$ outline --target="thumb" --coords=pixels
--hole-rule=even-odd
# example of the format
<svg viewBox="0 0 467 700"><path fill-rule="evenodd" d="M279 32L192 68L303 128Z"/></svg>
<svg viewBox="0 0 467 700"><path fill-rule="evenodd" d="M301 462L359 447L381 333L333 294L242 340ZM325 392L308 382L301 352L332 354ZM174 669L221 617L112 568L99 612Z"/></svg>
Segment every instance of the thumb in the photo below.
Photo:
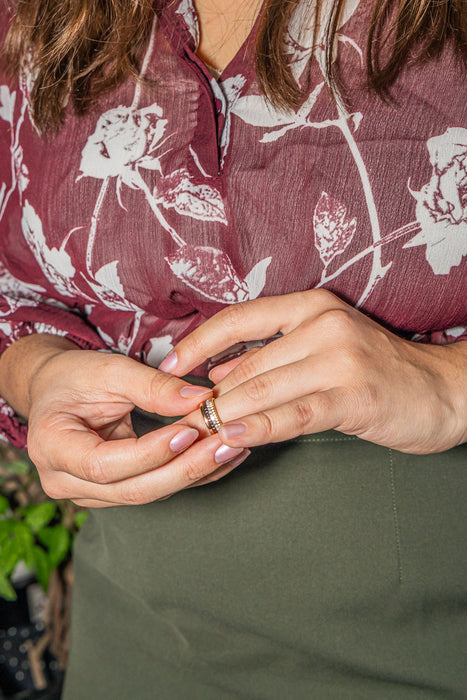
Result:
<svg viewBox="0 0 467 700"><path fill-rule="evenodd" d="M136 406L146 411L166 416L172 416L185 415L198 408L200 402L212 395L211 389L189 383L179 378L148 366L125 356L115 356L116 362L112 363L112 367L107 378L106 387L109 392L116 394L129 400Z"/></svg>

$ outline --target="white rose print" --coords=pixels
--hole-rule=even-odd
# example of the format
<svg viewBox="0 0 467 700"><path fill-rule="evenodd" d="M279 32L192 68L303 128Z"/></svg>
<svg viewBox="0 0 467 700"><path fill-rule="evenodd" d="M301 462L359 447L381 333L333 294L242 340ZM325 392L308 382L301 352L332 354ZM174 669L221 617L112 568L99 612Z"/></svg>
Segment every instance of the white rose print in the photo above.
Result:
<svg viewBox="0 0 467 700"><path fill-rule="evenodd" d="M95 130L83 148L80 167L81 176L103 180L92 217L86 256L87 280L98 297L112 308L132 310L136 313L132 336L134 341L139 326L141 311L125 300L124 290L117 273L118 260L108 263L94 273L92 257L99 219L105 196L111 178L117 178L117 195L122 207L121 184L141 190L158 221L173 240L178 249L176 253L165 258L173 273L185 283L211 299L214 286L219 282L220 286L215 298L226 303L231 303L258 295L263 289L270 257L260 261L243 280L239 277L227 255L222 250L188 245L165 217L162 210L171 210L178 215L228 225L221 193L205 181L207 176L199 169L205 180L196 182L186 169L181 169L163 177L160 150L167 139L163 139L167 125L162 109L156 103L142 110L137 107L141 91L137 86L132 106L122 106L107 111L99 118ZM236 76L225 88L224 102L227 94L234 102L246 80L241 76ZM159 180L152 192L143 176L144 168L160 173ZM148 49L143 64L141 77L147 68L150 56L154 46L155 22L154 22ZM224 151L230 136L230 121L226 120L224 130ZM109 285L108 274L111 270L113 282ZM199 168L199 161L192 150L192 155Z"/></svg>
<svg viewBox="0 0 467 700"><path fill-rule="evenodd" d="M420 191L411 191L417 203L416 208L416 216L422 231L405 245L406 248L422 245L426 245L425 256L434 273L438 275L449 274L451 268L461 264L463 257L467 255L467 129L458 127L450 127L443 134L429 139L427 145L433 170L430 181L422 187Z"/></svg>

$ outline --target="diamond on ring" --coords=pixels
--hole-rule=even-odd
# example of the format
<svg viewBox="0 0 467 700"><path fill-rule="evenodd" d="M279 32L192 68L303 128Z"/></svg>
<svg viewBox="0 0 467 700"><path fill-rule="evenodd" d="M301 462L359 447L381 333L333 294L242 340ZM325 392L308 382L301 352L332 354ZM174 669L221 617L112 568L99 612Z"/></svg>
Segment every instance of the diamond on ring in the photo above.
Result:
<svg viewBox="0 0 467 700"><path fill-rule="evenodd" d="M219 433L218 432L222 425L222 422L219 417L215 404L214 399L210 398L200 404L200 410L207 428L211 434Z"/></svg>

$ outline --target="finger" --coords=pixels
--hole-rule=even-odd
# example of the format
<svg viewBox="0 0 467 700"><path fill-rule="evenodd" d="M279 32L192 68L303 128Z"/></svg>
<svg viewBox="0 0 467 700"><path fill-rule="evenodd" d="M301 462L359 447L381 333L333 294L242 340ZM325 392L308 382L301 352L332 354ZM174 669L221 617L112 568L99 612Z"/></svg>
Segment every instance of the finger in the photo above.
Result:
<svg viewBox="0 0 467 700"><path fill-rule="evenodd" d="M83 480L63 472L56 475L53 496L46 487L47 492L55 498L68 498L74 501L81 499L99 501L116 505L138 505L162 499L193 484L216 471L220 465L233 459L243 452L243 448L232 448L222 444L217 436L211 436L192 445L187 452L176 457L165 465L148 472L111 484L98 484Z"/></svg>
<svg viewBox="0 0 467 700"><path fill-rule="evenodd" d="M313 317L329 309L346 307L347 306L334 295L326 290L310 290L274 297L265 297L226 307L205 322L179 342L160 365L160 370L182 376L209 358L240 342L265 339L278 333L287 334L306 318Z"/></svg>
<svg viewBox="0 0 467 700"><path fill-rule="evenodd" d="M100 369L99 376L95 377L95 386L102 386L108 393L117 397L124 397L143 410L165 416L171 416L184 415L196 407L203 398L207 398L212 391L208 388L194 385L122 355L112 355L105 366L105 372Z"/></svg>
<svg viewBox="0 0 467 700"><path fill-rule="evenodd" d="M289 334L278 338L261 348L253 355L245 356L242 361L237 363L224 378L216 382L215 394L219 396L260 374L300 361L322 349L322 342L314 338L313 327L311 323L311 329L304 331L300 327Z"/></svg>
<svg viewBox="0 0 467 700"><path fill-rule="evenodd" d="M252 452L249 450L245 449L235 458L231 460L208 476L187 487L192 488L209 484L218 481L243 463Z"/></svg>
<svg viewBox="0 0 467 700"><path fill-rule="evenodd" d="M238 436L237 422L224 424L218 434L222 441L231 446L240 447L247 447L292 439L304 434L316 433L332 429L338 430L347 417L347 409L344 394L340 389L336 388L301 397L286 403L278 407L243 417L240 424L246 429Z"/></svg>
<svg viewBox="0 0 467 700"><path fill-rule="evenodd" d="M283 404L317 392L327 390L335 386L339 378L332 363L328 358L319 355L315 357L310 357L261 373L223 393L216 397L215 404L219 418L222 424L250 415L278 407Z"/></svg>
<svg viewBox="0 0 467 700"><path fill-rule="evenodd" d="M238 357L234 358L229 361L216 366L209 373L209 379L215 384L219 384L237 365L256 354L261 348L257 346L252 348Z"/></svg>
<svg viewBox="0 0 467 700"><path fill-rule="evenodd" d="M199 436L199 432L191 427L176 424L164 427L139 437L122 438L117 440L103 440L95 432L88 430L86 426L75 421L73 424L64 421L63 427L57 426L58 430L54 442L54 448L51 452L51 460L55 470L64 471L75 477L94 483L103 484L115 482L156 468L173 459L175 455L188 448Z"/></svg>

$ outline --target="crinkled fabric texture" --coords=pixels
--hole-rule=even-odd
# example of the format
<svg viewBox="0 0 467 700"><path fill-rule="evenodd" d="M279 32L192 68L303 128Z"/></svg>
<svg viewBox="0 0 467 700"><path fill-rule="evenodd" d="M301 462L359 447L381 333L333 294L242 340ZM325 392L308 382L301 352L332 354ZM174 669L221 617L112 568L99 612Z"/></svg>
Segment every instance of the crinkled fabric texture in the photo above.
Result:
<svg viewBox="0 0 467 700"><path fill-rule="evenodd" d="M159 80L144 89L129 81L101 98L86 117L77 118L70 103L63 130L44 141L37 132L27 103L35 75L27 56L20 83L11 83L0 73L0 350L26 333L47 332L67 335L83 347L117 350L156 367L178 340L227 304L324 286L396 332L418 340L442 343L465 339L467 322L467 216L466 212L467 136L465 77L448 49L439 60L405 70L394 88L394 103L385 103L362 88L369 3L349 0L342 16L335 55L348 93L348 104L333 100L322 73L323 55L319 48L312 58L308 97L298 112L277 112L261 97L253 70L254 31L217 82L194 53L199 32L191 0L168 4L154 23L142 66L144 76ZM305 29L304 0L291 20L287 46L295 79L304 85L312 31ZM0 412L0 433L18 445L25 445L26 431L6 405ZM9 23L2 3L0 25L4 33ZM197 370L203 376L219 357Z"/></svg>

